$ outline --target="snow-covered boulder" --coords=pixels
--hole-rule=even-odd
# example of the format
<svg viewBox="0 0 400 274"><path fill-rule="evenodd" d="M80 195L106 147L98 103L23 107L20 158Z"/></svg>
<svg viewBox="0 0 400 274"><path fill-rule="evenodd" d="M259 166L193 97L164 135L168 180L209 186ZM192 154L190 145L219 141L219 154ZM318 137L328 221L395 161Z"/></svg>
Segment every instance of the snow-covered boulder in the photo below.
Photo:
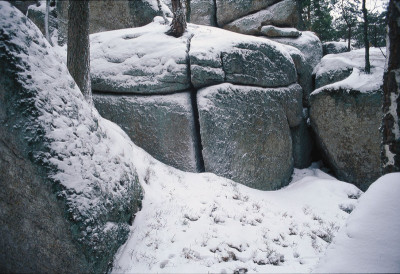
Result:
<svg viewBox="0 0 400 274"><path fill-rule="evenodd" d="M89 29L90 33L95 33L113 30L143 26L151 22L155 16L161 16L157 3L157 0L134 0L136 1L123 0L114 1L100 0L96 1L90 1L90 17L89 19L90 25ZM57 8L59 27L59 33L61 40L61 44L65 44L67 40L68 26L68 1L57 1ZM172 13L166 5L161 1L163 12L168 16L172 16Z"/></svg>
<svg viewBox="0 0 400 274"><path fill-rule="evenodd" d="M298 49L303 53L305 57L307 62L314 68L321 60L323 53L322 44L319 38L313 33L308 31L304 31L301 36L296 38L278 37L272 38L271 36L270 39L284 44L292 46Z"/></svg>
<svg viewBox="0 0 400 274"><path fill-rule="evenodd" d="M249 35L261 34L261 30L262 26L268 25L272 25L280 27L297 27L299 19L298 14L296 0L283 0L267 8L251 14L240 18L230 23L223 26L223 28L232 31L244 34L251 34ZM254 2L260 2L258 1L251 1Z"/></svg>
<svg viewBox="0 0 400 274"><path fill-rule="evenodd" d="M222 27L223 26L235 20L248 15L266 8L281 0L256 0L258 1L250 0L216 0L216 15L218 26Z"/></svg>
<svg viewBox="0 0 400 274"><path fill-rule="evenodd" d="M165 34L169 27L157 21L142 27L138 28L118 30L110 32L100 33L91 35L91 66L92 90L99 91L125 93L148 94L153 94L168 93L187 90L190 86L190 78L188 71L187 53L190 34L186 33L183 37L179 38L172 37Z"/></svg>
<svg viewBox="0 0 400 274"><path fill-rule="evenodd" d="M400 216L398 211L400 206L400 173L392 173L382 177L372 184L366 193L362 195L357 206L336 236L317 266L313 271L315 273L400 273L400 249L399 245L400 239Z"/></svg>
<svg viewBox="0 0 400 274"><path fill-rule="evenodd" d="M192 25L189 29L194 35L191 41L189 54L190 58L191 78L191 82L195 88L203 87L225 82L236 84L257 86L264 87L276 87L287 86L296 82L297 79L295 67L291 57L284 48L280 44L261 38L232 33L225 30L209 27Z"/></svg>
<svg viewBox="0 0 400 274"><path fill-rule="evenodd" d="M323 45L323 55L334 54L343 53L348 51L348 44L345 42L338 42L333 41L329 42L324 42Z"/></svg>
<svg viewBox="0 0 400 274"><path fill-rule="evenodd" d="M170 95L156 96L123 96L96 94L94 96L94 103L99 112L103 117L117 123L125 131L135 144L143 148L154 157L162 162L185 171L196 172L200 171L198 167L198 156L195 124L190 92L184 92Z"/></svg>
<svg viewBox="0 0 400 274"><path fill-rule="evenodd" d="M337 54L333 54L327 55L322 58L320 63L315 67L313 72L315 79L315 83L316 89L332 83L338 82L347 78L352 72L354 67L359 70L363 70L365 63L365 49L358 49L350 52L346 52ZM370 48L370 60L371 66L376 67L382 68L384 66L385 58L380 49L376 48Z"/></svg>
<svg viewBox="0 0 400 274"><path fill-rule="evenodd" d="M9 2L22 12L24 14L26 14L28 9L30 5L36 4L37 1L35 0L11 0L7 1Z"/></svg>
<svg viewBox="0 0 400 274"><path fill-rule="evenodd" d="M371 68L371 74L366 74L355 67L350 76L344 80L315 90L310 97L310 113L311 125L316 134L317 142L322 151L326 161L333 170L339 179L356 184L360 188L365 190L380 174L380 147L381 139L379 131L382 117L382 89L384 63Z"/></svg>
<svg viewBox="0 0 400 274"><path fill-rule="evenodd" d="M272 25L268 25L266 26L262 26L260 32L264 35L268 37L297 37L301 36L302 33L295 28L280 28Z"/></svg>
<svg viewBox="0 0 400 274"><path fill-rule="evenodd" d="M271 89L237 86L228 83L201 89L197 95L203 158L206 171L228 178L254 188L266 190L277 189L287 184L293 171L292 139L289 126L297 126L301 121L301 113L302 109L301 100L301 86L293 85L286 88Z"/></svg>
<svg viewBox="0 0 400 274"><path fill-rule="evenodd" d="M1 270L8 272L105 272L116 251L128 236L140 188L130 149L132 145L125 133L112 123L100 117L96 110L87 103L68 71L36 26L19 11L3 0L0 5L0 171L1 192L0 230Z"/></svg>

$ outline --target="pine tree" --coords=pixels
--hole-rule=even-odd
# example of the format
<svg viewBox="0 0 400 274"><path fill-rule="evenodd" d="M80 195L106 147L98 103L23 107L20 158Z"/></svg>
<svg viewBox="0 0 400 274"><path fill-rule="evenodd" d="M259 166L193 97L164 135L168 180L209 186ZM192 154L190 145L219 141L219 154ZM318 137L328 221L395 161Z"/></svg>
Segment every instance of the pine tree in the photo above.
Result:
<svg viewBox="0 0 400 274"><path fill-rule="evenodd" d="M89 32L89 0L81 0L79 1L69 1L68 18L68 31L67 54L67 66L71 75L77 84L87 101L92 105L92 95L90 77L90 55Z"/></svg>
<svg viewBox="0 0 400 274"><path fill-rule="evenodd" d="M171 0L173 16L173 21L172 19L171 27L167 33L169 35L176 37L181 37L185 31L187 26L186 22L186 18L185 11L180 0Z"/></svg>
<svg viewBox="0 0 400 274"><path fill-rule="evenodd" d="M364 22L363 27L364 49L365 47L365 73L369 74L370 72L370 68L369 49L368 28L368 12L366 6L366 0L362 0L362 10Z"/></svg>

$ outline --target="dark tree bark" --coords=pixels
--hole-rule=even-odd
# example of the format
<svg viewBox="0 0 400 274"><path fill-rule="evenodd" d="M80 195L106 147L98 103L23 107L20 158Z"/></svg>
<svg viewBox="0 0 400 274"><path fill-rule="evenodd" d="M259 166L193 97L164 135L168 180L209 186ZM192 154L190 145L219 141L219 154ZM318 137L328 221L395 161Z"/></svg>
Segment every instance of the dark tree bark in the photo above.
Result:
<svg viewBox="0 0 400 274"><path fill-rule="evenodd" d="M49 30L49 14L50 4L50 0L46 0L46 4L45 19L45 36L47 41L51 44L52 44L50 39Z"/></svg>
<svg viewBox="0 0 400 274"><path fill-rule="evenodd" d="M388 8L388 29L387 66L384 75L384 84L383 89L384 93L383 106L383 118L381 131L382 135L382 152L381 156L382 164L382 172L383 174L400 171L400 123L399 119L400 115L400 60L400 0L390 0Z"/></svg>
<svg viewBox="0 0 400 274"><path fill-rule="evenodd" d="M185 31L187 26L186 22L186 18L184 9L180 0L171 0L173 16L173 21L172 19L171 27L167 33L169 35L176 37L181 37Z"/></svg>
<svg viewBox="0 0 400 274"><path fill-rule="evenodd" d="M369 48L368 29L368 12L366 8L366 0L363 0L362 3L362 10L364 19L363 34L365 50L365 71L368 75L370 72L370 67Z"/></svg>
<svg viewBox="0 0 400 274"><path fill-rule="evenodd" d="M89 0L80 0L78 1L69 1L68 18L68 31L67 54L67 66L71 74L87 101L91 104L92 102L92 97L90 77L90 55L89 32Z"/></svg>

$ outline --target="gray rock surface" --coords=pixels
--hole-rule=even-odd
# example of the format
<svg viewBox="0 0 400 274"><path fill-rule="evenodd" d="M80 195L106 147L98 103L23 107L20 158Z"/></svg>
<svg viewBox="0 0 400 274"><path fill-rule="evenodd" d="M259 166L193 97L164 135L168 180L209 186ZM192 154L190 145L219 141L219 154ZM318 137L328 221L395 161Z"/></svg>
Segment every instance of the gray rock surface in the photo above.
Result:
<svg viewBox="0 0 400 274"><path fill-rule="evenodd" d="M283 0L265 9L249 15L240 18L230 23L223 26L223 28L232 31L244 34L257 35L261 35L261 27L267 25L272 25L280 27L297 27L299 21L296 0Z"/></svg>
<svg viewBox="0 0 400 274"><path fill-rule="evenodd" d="M231 22L244 16L248 15L266 8L277 2L281 0L256 0L258 1L250 0L216 0L216 6L217 14L216 14L218 25L221 27Z"/></svg>
<svg viewBox="0 0 400 274"><path fill-rule="evenodd" d="M292 142L288 120L287 112L290 107L294 108L301 107L301 93L297 103L289 102L282 96L287 92L301 92L301 88L297 85L293 85L287 88L268 89L262 88L235 86L228 83L201 89L197 94L201 135L203 150L203 157L206 171L232 179L254 188L266 190L277 189L288 183L293 170Z"/></svg>
<svg viewBox="0 0 400 274"><path fill-rule="evenodd" d="M318 37L313 33L308 31L304 31L300 37L296 38L286 38L282 37L270 38L272 40L288 45L292 46L300 50L304 55L307 61L311 66L313 68L320 62L322 57L323 57L323 53L322 44Z"/></svg>
<svg viewBox="0 0 400 274"><path fill-rule="evenodd" d="M122 96L95 94L93 98L96 107L102 116L116 123L125 131L135 144L143 148L154 157L162 162L182 170L192 172L199 172L199 166L196 135L190 91L177 94L158 96Z"/></svg>
<svg viewBox="0 0 400 274"><path fill-rule="evenodd" d="M1 184L0 199L1 203L0 220L1 224L0 250L1 272L52 272L56 273L79 272L106 272L116 251L128 237L130 224L136 209L140 187L135 169L124 154L113 147L116 141L127 137L111 130L109 124L100 117L94 109L89 106L66 68L35 25L19 11L5 2L0 2L0 92L0 180Z"/></svg>
<svg viewBox="0 0 400 274"><path fill-rule="evenodd" d="M301 122L298 126L292 127L290 128L291 132L293 148L294 167L301 169L306 168L310 166L312 162L312 152L314 144L311 134L311 130L307 123L308 118L306 114L307 110L305 109L303 112L303 118Z"/></svg>
<svg viewBox="0 0 400 274"><path fill-rule="evenodd" d="M382 96L381 91L363 93L353 90L344 90L340 89L334 90L321 88L323 89L317 93L313 93L310 98L311 105L310 112L311 125L316 134L317 142L323 153L325 160L333 170L336 176L340 179L354 184L363 190L366 190L370 184L380 176L380 147L381 139L379 131L382 117L381 110L381 104Z"/></svg>
<svg viewBox="0 0 400 274"><path fill-rule="evenodd" d="M324 42L323 45L323 54L324 56L328 54L334 54L343 53L348 51L348 44L345 42L337 42L331 41L333 42Z"/></svg>
<svg viewBox="0 0 400 274"><path fill-rule="evenodd" d="M137 28L120 30L104 33L99 33L91 35L91 71L92 89L98 91L125 93L148 94L152 94L169 93L186 90L190 87L190 77L188 73L188 46L190 35L188 32L183 37L177 38L169 36L164 33L169 29L169 26L154 22L143 27ZM153 43L162 39L163 43Z"/></svg>
<svg viewBox="0 0 400 274"><path fill-rule="evenodd" d="M17 0L8 0L8 2L9 2L22 12L22 13L26 15L28 8L31 5L36 4L36 0L25 0L21 1Z"/></svg>
<svg viewBox="0 0 400 274"><path fill-rule="evenodd" d="M192 26L191 30L195 34L191 40L190 51L191 81L195 88L199 88L225 82L236 84L249 85L253 85L263 87L274 87L287 86L295 82L297 78L294 64L290 56L280 45L265 39L230 33L224 30L207 27L200 27Z"/></svg>
<svg viewBox="0 0 400 274"><path fill-rule="evenodd" d="M157 0L137 0L133 1L125 0L112 1L104 0L98 0L94 1L90 1L90 34L112 30L121 29L144 26L152 21L154 17L162 15L157 6ZM59 31L60 38L58 42L62 45L67 42L68 25L68 1L57 1L57 12L60 26ZM162 9L167 16L172 16L172 14L168 7L162 2Z"/></svg>
<svg viewBox="0 0 400 274"><path fill-rule="evenodd" d="M260 32L264 35L268 37L291 37L295 38L301 36L302 34L301 32L294 28L280 28L272 25L268 25L266 26L262 26Z"/></svg>
<svg viewBox="0 0 400 274"><path fill-rule="evenodd" d="M317 89L324 86L343 80L350 76L353 70L353 67L346 65L345 65L339 69L335 69L324 71L318 72L314 75L315 79L315 88Z"/></svg>
<svg viewBox="0 0 400 274"><path fill-rule="evenodd" d="M190 23L197 24L201 25L216 26L216 18L215 11L216 13L214 0L190 0L190 12L189 16L190 20Z"/></svg>

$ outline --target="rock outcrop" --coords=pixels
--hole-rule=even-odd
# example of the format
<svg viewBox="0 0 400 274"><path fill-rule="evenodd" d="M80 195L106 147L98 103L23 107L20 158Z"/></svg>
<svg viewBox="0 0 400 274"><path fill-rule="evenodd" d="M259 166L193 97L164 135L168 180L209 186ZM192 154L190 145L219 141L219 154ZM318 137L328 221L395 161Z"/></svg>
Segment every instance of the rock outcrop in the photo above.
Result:
<svg viewBox="0 0 400 274"><path fill-rule="evenodd" d="M96 107L103 117L117 123L131 138L134 143L144 149L157 159L169 165L185 171L193 172L197 172L201 171L196 130L190 90L186 92L160 96L143 96L131 95L121 96L115 95L95 94L93 99Z"/></svg>
<svg viewBox="0 0 400 274"><path fill-rule="evenodd" d="M302 103L293 101L288 104L283 95L291 92L291 98L297 98L301 102L301 88L297 84L286 88L270 89L236 86L229 84L223 84L202 89L197 95L199 114L201 138L203 147L203 157L206 171L212 172L218 175L232 179L254 188L266 190L277 189L287 184L291 176L293 169L292 140L288 121L294 118L293 113L288 115L288 110L297 108ZM296 122L301 120L301 109L296 118Z"/></svg>
<svg viewBox="0 0 400 274"><path fill-rule="evenodd" d="M130 144L128 137L119 129L99 116L96 110L89 106L66 68L35 25L19 11L6 2L0 2L0 114L0 180L1 184L0 199L1 203L0 220L1 224L0 250L1 272L106 272L117 250L127 238L140 194L140 188L135 168L123 149L114 146L119 142Z"/></svg>
<svg viewBox="0 0 400 274"><path fill-rule="evenodd" d="M333 42L327 42L323 43L323 55L334 54L343 53L348 51L348 46L346 42L337 42L331 41Z"/></svg>

